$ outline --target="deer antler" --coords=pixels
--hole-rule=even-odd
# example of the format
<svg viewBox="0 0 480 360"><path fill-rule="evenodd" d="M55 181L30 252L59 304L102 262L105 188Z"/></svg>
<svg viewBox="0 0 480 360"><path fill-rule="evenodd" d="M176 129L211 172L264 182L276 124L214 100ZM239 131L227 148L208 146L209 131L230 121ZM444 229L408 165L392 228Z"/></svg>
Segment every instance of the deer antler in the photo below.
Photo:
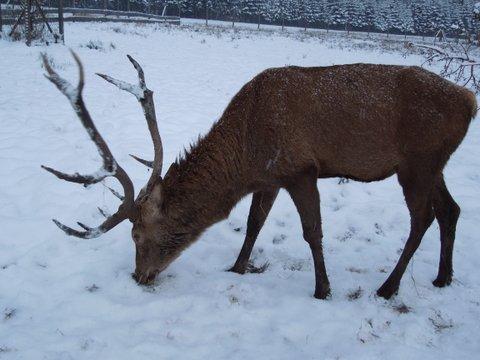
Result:
<svg viewBox="0 0 480 360"><path fill-rule="evenodd" d="M82 95L84 84L84 72L82 64L78 56L75 52L71 51L79 69L79 79L77 87L73 87L68 81L60 77L52 68L45 54L42 53L43 63L48 75L45 75L69 100L73 108L89 135L91 139L95 144L99 153L103 160L103 166L96 172L90 175L72 174L67 174L42 165L43 168L61 179L71 182L79 183L85 186L99 182L110 176L116 178L120 183L124 190L123 200L116 213L110 216L99 226L95 228L91 228L81 223L77 223L86 231L78 231L67 226L54 219L53 222L66 233L81 238L92 238L97 237L111 229L127 218L132 219L135 217L134 187L132 182L122 167L117 163L108 146L96 128L84 103Z"/></svg>
<svg viewBox="0 0 480 360"><path fill-rule="evenodd" d="M130 84L120 80L115 79L107 75L97 73L97 75L121 89L133 94L141 104L147 123L154 147L154 161L148 161L133 155L130 155L136 160L149 167L153 168L152 174L148 183L149 184L153 183L161 174L163 162L163 150L161 138L158 129L155 111L155 107L153 97L153 92L149 89L146 86L143 70L136 60L129 55L126 55L137 71L139 80L139 84L137 85Z"/></svg>
<svg viewBox="0 0 480 360"><path fill-rule="evenodd" d="M150 168L154 168L153 167L154 162L153 161L149 161L136 156L132 154L130 154L131 157L144 165Z"/></svg>

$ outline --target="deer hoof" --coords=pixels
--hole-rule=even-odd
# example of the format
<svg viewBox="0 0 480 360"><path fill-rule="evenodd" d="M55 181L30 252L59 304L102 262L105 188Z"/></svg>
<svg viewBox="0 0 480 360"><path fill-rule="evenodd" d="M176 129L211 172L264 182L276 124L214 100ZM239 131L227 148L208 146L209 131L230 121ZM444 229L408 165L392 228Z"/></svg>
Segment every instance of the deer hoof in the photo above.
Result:
<svg viewBox="0 0 480 360"><path fill-rule="evenodd" d="M242 267L234 265L234 266L227 270L229 272L233 272L241 275L245 274L246 270L246 267Z"/></svg>
<svg viewBox="0 0 480 360"><path fill-rule="evenodd" d="M398 292L398 287L394 288L393 288L387 284L388 285L383 284L377 291L377 296L381 297L387 300L391 298L392 296L397 294Z"/></svg>
<svg viewBox="0 0 480 360"><path fill-rule="evenodd" d="M269 265L270 265L268 261L263 264L264 265L258 266L258 267L253 264L253 262L249 261L246 265L240 266L236 264L231 268L227 271L234 272L239 274L252 273L259 274L264 272L268 269Z"/></svg>
<svg viewBox="0 0 480 360"><path fill-rule="evenodd" d="M331 297L331 292L329 287L327 290L319 291L315 291L314 297L317 299L323 300L330 299Z"/></svg>
<svg viewBox="0 0 480 360"><path fill-rule="evenodd" d="M442 288L450 285L452 281L452 277L450 276L445 277L447 278L443 278L437 277L432 283L435 287Z"/></svg>

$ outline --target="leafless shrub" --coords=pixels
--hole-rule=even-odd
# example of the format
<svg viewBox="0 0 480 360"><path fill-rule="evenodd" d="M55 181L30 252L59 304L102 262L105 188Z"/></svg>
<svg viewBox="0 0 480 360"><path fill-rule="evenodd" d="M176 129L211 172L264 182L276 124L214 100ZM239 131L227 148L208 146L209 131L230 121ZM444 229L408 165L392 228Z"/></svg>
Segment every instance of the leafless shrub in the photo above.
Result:
<svg viewBox="0 0 480 360"><path fill-rule="evenodd" d="M430 317L429 316L429 320L432 324L434 328L436 333L440 333L448 329L453 328L453 324L452 320L447 320L443 318L440 312L441 311L435 311L434 315Z"/></svg>
<svg viewBox="0 0 480 360"><path fill-rule="evenodd" d="M22 32L17 28L11 33L9 38L13 41L15 42L23 40L22 39Z"/></svg>
<svg viewBox="0 0 480 360"><path fill-rule="evenodd" d="M122 27L119 26L115 26L111 28L113 32L122 34L126 34L128 32Z"/></svg>
<svg viewBox="0 0 480 360"><path fill-rule="evenodd" d="M366 269L362 269L358 268L351 266L353 267L349 267L345 269L348 271L354 273L362 274L367 273L367 270Z"/></svg>
<svg viewBox="0 0 480 360"><path fill-rule="evenodd" d="M263 273L267 270L270 265L270 264L268 261L263 264L257 267L256 266L255 267L253 263L249 262L247 266L246 272L251 273Z"/></svg>
<svg viewBox="0 0 480 360"><path fill-rule="evenodd" d="M285 234L279 234L281 235L277 235L273 238L272 243L275 244L280 244L284 242L287 237Z"/></svg>
<svg viewBox="0 0 480 360"><path fill-rule="evenodd" d="M411 308L404 304L404 303L400 303L402 304L394 305L393 308L397 313L402 314L406 314L411 312Z"/></svg>
<svg viewBox="0 0 480 360"><path fill-rule="evenodd" d="M5 38L15 42L18 41L27 41L29 37L31 42L38 43L42 43L48 45L56 41L56 36L50 33L45 25L41 23L33 23L30 34L28 34L28 29L25 24L21 24L14 29L13 28L13 32L9 29L5 34ZM2 37L2 33L0 33L0 38Z"/></svg>
<svg viewBox="0 0 480 360"><path fill-rule="evenodd" d="M97 40L91 40L84 44L80 45L80 47L88 48L89 49L104 52L107 50L112 50L116 49L116 45L115 44L111 42L107 45L102 42L103 41Z"/></svg>
<svg viewBox="0 0 480 360"><path fill-rule="evenodd" d="M407 48L415 47L421 50L426 58L425 62L421 65L429 64L427 65L437 64L441 65L440 75L445 78L449 79L464 87L471 87L476 93L480 93L480 84L477 79L480 60L476 58L472 55L472 44L465 45L461 43L456 44L450 43L446 43L439 46L434 46L418 44L408 43Z"/></svg>
<svg viewBox="0 0 480 360"><path fill-rule="evenodd" d="M100 288L95 284L91 284L93 285L88 286L85 288L87 291L92 293L98 291Z"/></svg>
<svg viewBox="0 0 480 360"><path fill-rule="evenodd" d="M55 59L48 55L45 55L49 62L51 67L56 70L63 70L65 69L65 65L63 64L61 64L54 60ZM43 68L45 68L43 63L43 59L41 55L40 54L38 58L41 62L42 69Z"/></svg>
<svg viewBox="0 0 480 360"><path fill-rule="evenodd" d="M14 308L6 308L4 311L4 320L8 320L12 318L16 313L16 309Z"/></svg>
<svg viewBox="0 0 480 360"><path fill-rule="evenodd" d="M0 354L14 351L14 349L6 346L0 346Z"/></svg>
<svg viewBox="0 0 480 360"><path fill-rule="evenodd" d="M363 289L360 287L356 288L358 289L352 290L347 294L347 298L349 301L353 301L358 299L362 296L363 292Z"/></svg>
<svg viewBox="0 0 480 360"><path fill-rule="evenodd" d="M99 40L91 40L86 43L87 44L80 45L80 47L84 47L93 50L103 51L105 50L103 42Z"/></svg>

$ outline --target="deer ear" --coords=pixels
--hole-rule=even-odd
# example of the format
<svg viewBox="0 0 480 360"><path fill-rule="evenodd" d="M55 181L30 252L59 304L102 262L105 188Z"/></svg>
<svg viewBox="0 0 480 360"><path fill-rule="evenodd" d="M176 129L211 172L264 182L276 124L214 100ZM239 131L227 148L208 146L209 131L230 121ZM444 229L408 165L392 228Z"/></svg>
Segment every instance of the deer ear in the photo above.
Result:
<svg viewBox="0 0 480 360"><path fill-rule="evenodd" d="M159 207L161 207L163 203L163 182L161 181L155 184L152 189L149 195L149 198Z"/></svg>
<svg viewBox="0 0 480 360"><path fill-rule="evenodd" d="M142 198L141 202L142 212L142 217L145 219L150 219L150 221L154 221L163 216L163 186L161 180L153 185L150 189L146 189L146 194Z"/></svg>

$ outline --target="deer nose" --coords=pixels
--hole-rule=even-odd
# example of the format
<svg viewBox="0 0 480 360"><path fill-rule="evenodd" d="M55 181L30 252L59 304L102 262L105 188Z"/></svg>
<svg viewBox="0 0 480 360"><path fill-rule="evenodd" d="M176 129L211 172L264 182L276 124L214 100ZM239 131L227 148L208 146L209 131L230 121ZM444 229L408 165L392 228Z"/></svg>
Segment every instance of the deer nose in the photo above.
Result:
<svg viewBox="0 0 480 360"><path fill-rule="evenodd" d="M154 282L155 278L159 271L155 270L156 271L149 271L145 273L137 272L131 274L132 278L140 285L150 285Z"/></svg>
<svg viewBox="0 0 480 360"><path fill-rule="evenodd" d="M137 282L138 282L138 277L137 273L133 272L135 273L131 273L131 277Z"/></svg>

